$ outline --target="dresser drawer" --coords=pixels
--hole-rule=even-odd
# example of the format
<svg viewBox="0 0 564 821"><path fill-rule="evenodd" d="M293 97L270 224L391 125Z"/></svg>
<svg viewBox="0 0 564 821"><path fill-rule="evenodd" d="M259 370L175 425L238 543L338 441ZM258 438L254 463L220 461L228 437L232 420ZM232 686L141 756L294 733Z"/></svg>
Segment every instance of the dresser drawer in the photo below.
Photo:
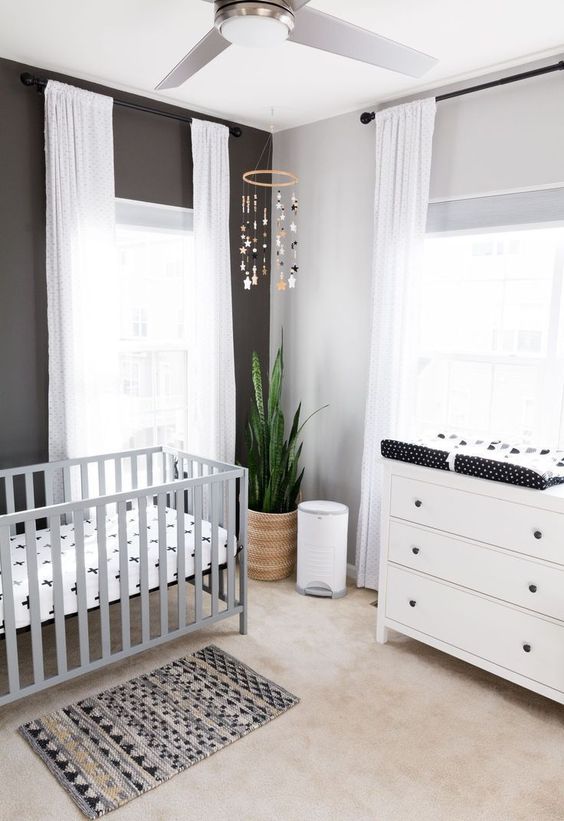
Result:
<svg viewBox="0 0 564 821"><path fill-rule="evenodd" d="M564 627L493 601L398 567L389 566L386 599L386 617L436 639L560 691L564 691Z"/></svg>
<svg viewBox="0 0 564 821"><path fill-rule="evenodd" d="M564 565L564 514L448 487L394 475L391 488L391 516L452 533L471 539L499 546ZM530 490L531 495L541 492Z"/></svg>
<svg viewBox="0 0 564 821"><path fill-rule="evenodd" d="M391 521L390 527L388 559L393 562L503 600L564 621L564 568L551 567L525 558L509 555L481 545L460 540L446 534L423 529L405 522Z"/></svg>

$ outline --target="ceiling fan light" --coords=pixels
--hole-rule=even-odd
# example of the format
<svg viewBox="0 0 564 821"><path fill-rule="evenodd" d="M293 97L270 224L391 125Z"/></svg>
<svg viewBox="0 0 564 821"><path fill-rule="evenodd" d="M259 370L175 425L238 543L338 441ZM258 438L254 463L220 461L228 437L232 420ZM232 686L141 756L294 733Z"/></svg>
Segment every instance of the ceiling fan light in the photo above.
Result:
<svg viewBox="0 0 564 821"><path fill-rule="evenodd" d="M282 44L287 39L290 32L288 26L280 20L273 17L253 16L249 15L242 17L230 17L221 24L220 32L224 38L236 45L247 47L270 47Z"/></svg>
<svg viewBox="0 0 564 821"><path fill-rule="evenodd" d="M217 0L215 4L215 26L224 38L234 44L246 47L270 47L278 45L285 41L294 27L294 12L289 0Z"/></svg>

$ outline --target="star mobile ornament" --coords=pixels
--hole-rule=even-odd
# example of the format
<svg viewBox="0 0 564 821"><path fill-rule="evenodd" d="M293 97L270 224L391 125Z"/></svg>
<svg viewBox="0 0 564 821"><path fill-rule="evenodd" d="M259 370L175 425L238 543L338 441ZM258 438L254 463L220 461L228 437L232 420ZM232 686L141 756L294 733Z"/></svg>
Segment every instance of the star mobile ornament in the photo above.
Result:
<svg viewBox="0 0 564 821"><path fill-rule="evenodd" d="M250 291L252 287L258 285L258 270L264 276L268 276L270 267L269 250L270 229L276 252L274 259L279 278L275 288L280 291L285 291L288 287L295 288L297 268L292 272L292 284L284 273L284 257L291 254L291 261L295 262L297 255L297 222L298 200L294 189L299 180L293 172L272 167L274 124L271 124L270 132L254 170L246 171L243 175L241 240L242 244L241 253L243 258L241 266L244 289ZM291 225L286 224L286 216L292 213ZM287 234L292 236L292 243L288 246ZM290 195L286 196L286 188L292 189ZM266 163L262 164L263 157L266 157ZM262 235L258 232L261 225Z"/></svg>

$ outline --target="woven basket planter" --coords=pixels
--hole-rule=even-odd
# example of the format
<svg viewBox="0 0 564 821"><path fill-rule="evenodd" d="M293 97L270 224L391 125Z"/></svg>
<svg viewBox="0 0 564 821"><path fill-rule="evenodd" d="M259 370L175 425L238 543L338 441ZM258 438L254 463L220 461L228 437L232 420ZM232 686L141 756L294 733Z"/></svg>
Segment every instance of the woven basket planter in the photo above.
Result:
<svg viewBox="0 0 564 821"><path fill-rule="evenodd" d="M297 530L297 511L281 514L265 513L248 510L248 573L251 579L269 581L281 580L289 576L293 572L296 562Z"/></svg>

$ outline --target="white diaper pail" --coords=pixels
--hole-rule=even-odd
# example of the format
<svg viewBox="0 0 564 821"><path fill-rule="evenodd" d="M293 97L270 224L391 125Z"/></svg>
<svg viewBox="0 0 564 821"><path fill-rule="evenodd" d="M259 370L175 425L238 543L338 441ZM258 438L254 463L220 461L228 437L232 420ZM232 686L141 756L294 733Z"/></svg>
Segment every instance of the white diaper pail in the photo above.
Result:
<svg viewBox="0 0 564 821"><path fill-rule="evenodd" d="M303 595L338 598L344 596L346 592L347 542L348 524L348 507L344 504L328 501L309 501L300 503L298 511L297 591Z"/></svg>

